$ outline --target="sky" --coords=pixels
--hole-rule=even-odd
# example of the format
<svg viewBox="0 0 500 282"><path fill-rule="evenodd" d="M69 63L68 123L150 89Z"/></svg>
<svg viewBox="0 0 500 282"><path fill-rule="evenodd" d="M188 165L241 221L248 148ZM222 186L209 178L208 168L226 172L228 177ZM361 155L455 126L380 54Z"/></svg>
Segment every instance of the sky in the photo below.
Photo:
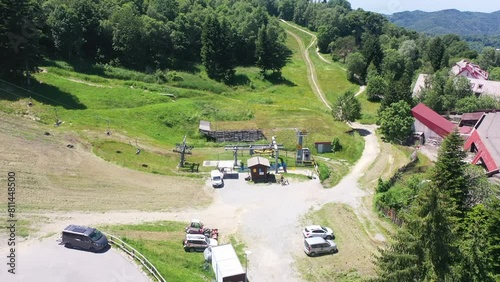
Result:
<svg viewBox="0 0 500 282"><path fill-rule="evenodd" d="M461 11L492 12L500 10L500 0L478 0L474 1L468 0L347 0L350 2L353 9L362 8L363 10L376 12L384 14L392 14L397 12L418 10L427 11L435 11L447 9L456 9Z"/></svg>

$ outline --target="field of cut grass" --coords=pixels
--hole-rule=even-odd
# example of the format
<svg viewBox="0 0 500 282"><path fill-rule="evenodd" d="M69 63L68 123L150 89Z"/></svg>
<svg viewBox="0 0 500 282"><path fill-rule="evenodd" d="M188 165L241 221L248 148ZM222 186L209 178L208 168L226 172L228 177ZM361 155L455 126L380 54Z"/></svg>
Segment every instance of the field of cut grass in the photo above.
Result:
<svg viewBox="0 0 500 282"><path fill-rule="evenodd" d="M366 94L366 89L364 92L357 97L361 103L362 109L362 118L357 121L363 124L376 124L377 120L378 111L380 107L380 102L372 102L368 100Z"/></svg>
<svg viewBox="0 0 500 282"><path fill-rule="evenodd" d="M185 222L165 221L151 222L134 225L114 225L100 226L99 228L105 232L111 234L120 238L143 254L158 270L166 280L170 282L199 281L212 281L215 277L210 264L205 263L202 252L189 253L184 251L182 244L185 235L184 228L189 224ZM231 235L226 238L220 239L225 243L232 243L239 258L242 263L244 262L244 253L245 245L235 236Z"/></svg>

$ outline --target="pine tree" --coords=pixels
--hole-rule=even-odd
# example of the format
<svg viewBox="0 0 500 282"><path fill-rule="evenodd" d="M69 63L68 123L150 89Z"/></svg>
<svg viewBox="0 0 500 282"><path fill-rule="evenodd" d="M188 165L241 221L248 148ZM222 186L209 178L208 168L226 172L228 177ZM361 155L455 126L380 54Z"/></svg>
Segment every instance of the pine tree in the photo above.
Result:
<svg viewBox="0 0 500 282"><path fill-rule="evenodd" d="M435 185L444 191L447 191L454 200L459 212L465 211L468 191L468 188L466 174L466 168L467 164L464 161L466 154L463 149L463 140L456 129L444 139L439 150L438 159L432 174L431 179ZM463 213L461 213L460 217L464 217Z"/></svg>
<svg viewBox="0 0 500 282"><path fill-rule="evenodd" d="M445 46L444 46L440 37L434 37L429 43L427 49L427 55L429 59L434 70L434 71L438 71L441 67L443 63L443 58L445 54Z"/></svg>
<svg viewBox="0 0 500 282"><path fill-rule="evenodd" d="M202 47L201 52L202 62L206 69L208 75L211 79L228 81L233 78L235 71L235 63L233 46L233 42L231 36L231 30L228 22L223 18L221 22L214 16L209 16L205 21L202 32Z"/></svg>
<svg viewBox="0 0 500 282"><path fill-rule="evenodd" d="M380 255L375 263L376 264L378 277L374 281L387 282L421 281L425 272L425 267L424 260L425 258L421 241L418 240L416 236L411 233L410 230L418 230L418 226L411 227L407 224L417 224L413 221L405 224L396 234L393 238L393 241L387 249L380 250Z"/></svg>
<svg viewBox="0 0 500 282"><path fill-rule="evenodd" d="M284 41L284 36L280 32L279 26L278 26L271 22L266 25L262 25L258 32L258 36L256 42L256 57L257 59L256 64L262 71L264 74L267 70L271 70L275 73L280 74L282 69L286 64L291 56L291 52L285 44Z"/></svg>

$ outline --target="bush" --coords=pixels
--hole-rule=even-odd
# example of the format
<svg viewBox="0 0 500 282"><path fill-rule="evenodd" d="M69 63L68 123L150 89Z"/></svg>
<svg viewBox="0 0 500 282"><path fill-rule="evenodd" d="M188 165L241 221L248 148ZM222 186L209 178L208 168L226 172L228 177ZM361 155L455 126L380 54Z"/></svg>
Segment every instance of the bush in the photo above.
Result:
<svg viewBox="0 0 500 282"><path fill-rule="evenodd" d="M318 163L319 175L320 181L323 181L330 177L330 171L327 165L326 165L322 163Z"/></svg>
<svg viewBox="0 0 500 282"><path fill-rule="evenodd" d="M391 186L389 182L391 181L384 181L380 178L379 177L376 191L378 193L383 193L389 190Z"/></svg>
<svg viewBox="0 0 500 282"><path fill-rule="evenodd" d="M340 142L340 139L337 137L335 137L332 142L332 151L334 152L341 151L343 147L342 146Z"/></svg>

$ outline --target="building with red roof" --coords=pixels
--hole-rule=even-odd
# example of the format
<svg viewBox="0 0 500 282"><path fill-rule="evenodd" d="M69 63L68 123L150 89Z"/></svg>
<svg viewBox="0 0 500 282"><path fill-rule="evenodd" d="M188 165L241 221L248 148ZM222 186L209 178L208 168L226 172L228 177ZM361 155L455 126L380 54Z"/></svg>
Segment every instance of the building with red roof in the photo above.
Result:
<svg viewBox="0 0 500 282"><path fill-rule="evenodd" d="M444 138L453 131L458 128L460 135L465 139L464 150L473 154L471 163L482 166L486 171L489 176L500 172L500 112L485 112L467 113L463 115L458 127L454 124L431 109L422 103L420 103L411 110L412 114L415 119L414 126L414 131L423 138L425 144L425 139L435 141L436 144L441 143Z"/></svg>
<svg viewBox="0 0 500 282"><path fill-rule="evenodd" d="M483 70L480 66L472 63L466 60L462 60L458 62L452 68L452 73L457 76L463 76L468 78L484 80L488 80L489 74L488 72Z"/></svg>
<svg viewBox="0 0 500 282"><path fill-rule="evenodd" d="M484 167L488 175L492 175L499 172L500 158L500 113L484 113L473 130L470 136L466 141L464 147L465 150L476 154L471 163L480 165Z"/></svg>
<svg viewBox="0 0 500 282"><path fill-rule="evenodd" d="M428 139L433 140L439 143L443 140L442 139L452 132L456 127L453 123L443 117L422 103L420 103L411 110L412 114L415 119L414 126L414 131L423 134L424 140Z"/></svg>

